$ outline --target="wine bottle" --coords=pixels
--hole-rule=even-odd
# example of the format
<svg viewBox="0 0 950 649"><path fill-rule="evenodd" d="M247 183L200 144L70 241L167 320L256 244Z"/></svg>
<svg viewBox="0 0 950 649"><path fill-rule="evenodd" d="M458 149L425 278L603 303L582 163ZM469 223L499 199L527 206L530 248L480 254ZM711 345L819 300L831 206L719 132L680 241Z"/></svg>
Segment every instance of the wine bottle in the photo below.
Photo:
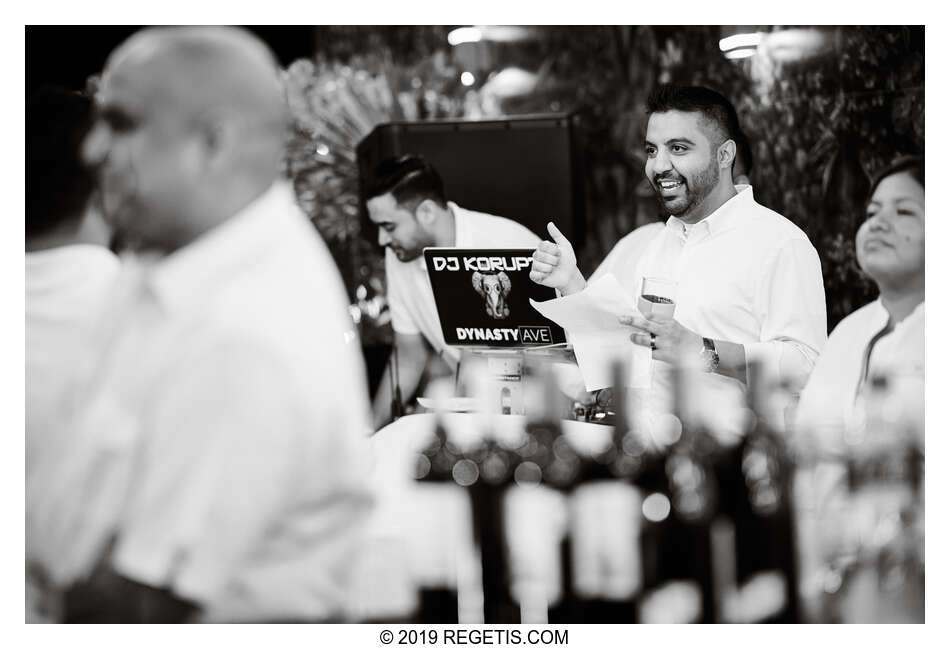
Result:
<svg viewBox="0 0 950 649"><path fill-rule="evenodd" d="M723 540L722 559L715 565L730 567L719 575L720 613L722 620L728 622L774 622L791 623L800 621L798 587L799 583L791 485L794 468L783 438L770 425L770 389L763 379L760 362L749 361L747 375L747 422L745 434L739 444L723 452L719 471L722 500L722 517L718 531Z"/></svg>
<svg viewBox="0 0 950 649"><path fill-rule="evenodd" d="M448 438L442 415L436 412L435 427L431 442L416 456L415 477L417 481L430 484L435 489L456 488L452 470L461 457L461 451ZM458 623L458 588L457 581L446 577L441 584L424 584L419 589L419 605L415 621L422 623ZM431 534L436 534L437 530L432 530Z"/></svg>
<svg viewBox="0 0 950 649"><path fill-rule="evenodd" d="M580 468L581 460L564 435L559 413L562 399L552 368L548 365L528 367L526 380L530 382L534 399L529 408L525 426L524 444L516 450L519 459L514 476L519 494L535 502L533 516L546 517L546 520L536 519L534 525L542 529L546 538L541 538L535 529L530 535L536 538L537 552L547 563L543 575L532 575L533 584L519 584L519 591L525 593L521 602L527 621L561 623L576 621L578 614L577 601L573 590L572 543L564 520L568 515L568 505ZM535 558L536 570L541 566Z"/></svg>
<svg viewBox="0 0 950 649"><path fill-rule="evenodd" d="M681 363L674 363L673 368L673 417L670 421L677 426L671 438L676 439L668 449L663 464L664 474L661 489L649 493L644 501L644 513L652 525L648 526L645 537L655 539L654 549L645 548L644 559L646 565L654 564L646 576L646 584L649 588L640 602L640 618L647 622L697 622L710 623L716 621L718 605L713 574L712 524L719 510L719 496L715 468L719 446L698 418L690 416L685 396L689 393L686 386L691 371Z"/></svg>
<svg viewBox="0 0 950 649"><path fill-rule="evenodd" d="M637 599L643 588L642 533L643 528L642 491L635 483L643 476L647 460L646 446L632 425L632 419L629 415L624 363L616 362L612 367L611 399L604 404L607 415L602 421L613 426L607 445L583 458L576 486L571 496L572 500L570 529L573 539L572 573L575 579L574 592L579 621L590 623L629 623L637 621Z"/></svg>
<svg viewBox="0 0 950 649"><path fill-rule="evenodd" d="M862 396L865 421L853 430L846 450L851 518L845 523L853 536L854 561L847 573L837 601L837 609L842 622L855 623L879 622L903 623L924 621L923 509L921 489L922 457L915 435L908 431L903 408L885 375L871 377L868 393Z"/></svg>
<svg viewBox="0 0 950 649"><path fill-rule="evenodd" d="M499 445L490 435L481 444L463 455L453 466L453 477L458 484L466 488L471 502L475 540L480 552L484 622L510 624L520 622L520 608L513 598L511 588L511 571L506 536L504 512L504 499L506 492L512 483L515 460L514 454Z"/></svg>

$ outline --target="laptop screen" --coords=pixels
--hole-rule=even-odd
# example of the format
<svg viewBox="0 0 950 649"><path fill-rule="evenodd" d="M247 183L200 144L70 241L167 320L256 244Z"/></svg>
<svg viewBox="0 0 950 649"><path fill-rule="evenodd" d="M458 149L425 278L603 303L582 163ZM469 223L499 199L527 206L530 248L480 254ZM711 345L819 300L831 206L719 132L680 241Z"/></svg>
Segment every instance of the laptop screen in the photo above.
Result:
<svg viewBox="0 0 950 649"><path fill-rule="evenodd" d="M538 312L529 304L529 298L540 301L556 297L554 289L537 284L529 278L534 248L482 249L441 248L425 248L424 258L444 337L447 345L474 347L519 348L565 343L564 330Z"/></svg>

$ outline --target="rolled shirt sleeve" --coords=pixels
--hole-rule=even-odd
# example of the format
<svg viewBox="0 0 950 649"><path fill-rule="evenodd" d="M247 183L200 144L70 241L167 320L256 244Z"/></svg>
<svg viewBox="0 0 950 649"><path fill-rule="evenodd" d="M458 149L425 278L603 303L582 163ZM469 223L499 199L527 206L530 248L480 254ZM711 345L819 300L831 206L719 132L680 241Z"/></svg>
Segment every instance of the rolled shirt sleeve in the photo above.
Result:
<svg viewBox="0 0 950 649"><path fill-rule="evenodd" d="M776 256L765 269L758 287L756 302L762 324L759 342L745 344L747 360L761 363L763 378L772 381L780 380L787 381L793 393L798 394L804 386L827 339L827 322L824 290L820 261L816 251L806 237L794 237L778 250Z"/></svg>

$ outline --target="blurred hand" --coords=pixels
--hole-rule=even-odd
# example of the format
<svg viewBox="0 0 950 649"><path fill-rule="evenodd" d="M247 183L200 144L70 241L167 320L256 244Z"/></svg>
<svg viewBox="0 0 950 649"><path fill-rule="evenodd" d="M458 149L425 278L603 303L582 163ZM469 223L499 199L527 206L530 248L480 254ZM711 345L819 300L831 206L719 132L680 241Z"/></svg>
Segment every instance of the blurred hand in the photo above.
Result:
<svg viewBox="0 0 950 649"><path fill-rule="evenodd" d="M682 353L699 355L703 346L703 341L701 336L685 328L672 318L651 314L647 317L637 314L629 316L618 316L619 323L635 328L630 338L633 343L648 347L653 347L652 358L675 364Z"/></svg>
<svg viewBox="0 0 950 649"><path fill-rule="evenodd" d="M571 243L557 228L553 223L549 222L547 228L554 242L542 241L534 252L532 266L529 276L536 283L560 290L562 294L570 294L583 289L586 282L577 267L576 256Z"/></svg>

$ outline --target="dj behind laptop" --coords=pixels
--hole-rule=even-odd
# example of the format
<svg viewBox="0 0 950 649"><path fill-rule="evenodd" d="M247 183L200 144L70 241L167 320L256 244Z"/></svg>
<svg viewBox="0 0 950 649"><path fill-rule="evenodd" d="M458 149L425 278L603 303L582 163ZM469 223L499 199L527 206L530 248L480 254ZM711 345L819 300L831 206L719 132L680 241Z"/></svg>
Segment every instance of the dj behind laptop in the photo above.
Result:
<svg viewBox="0 0 950 649"><path fill-rule="evenodd" d="M524 414L522 379L527 366L533 363L574 362L563 328L542 315L531 305L530 300L543 301L556 297L554 290L531 281L529 276L534 250L530 248L480 249L453 248L425 248L424 258L445 342L462 350L462 366L459 374L480 385L459 386L464 392L480 393L482 403L488 410L508 414Z"/></svg>

